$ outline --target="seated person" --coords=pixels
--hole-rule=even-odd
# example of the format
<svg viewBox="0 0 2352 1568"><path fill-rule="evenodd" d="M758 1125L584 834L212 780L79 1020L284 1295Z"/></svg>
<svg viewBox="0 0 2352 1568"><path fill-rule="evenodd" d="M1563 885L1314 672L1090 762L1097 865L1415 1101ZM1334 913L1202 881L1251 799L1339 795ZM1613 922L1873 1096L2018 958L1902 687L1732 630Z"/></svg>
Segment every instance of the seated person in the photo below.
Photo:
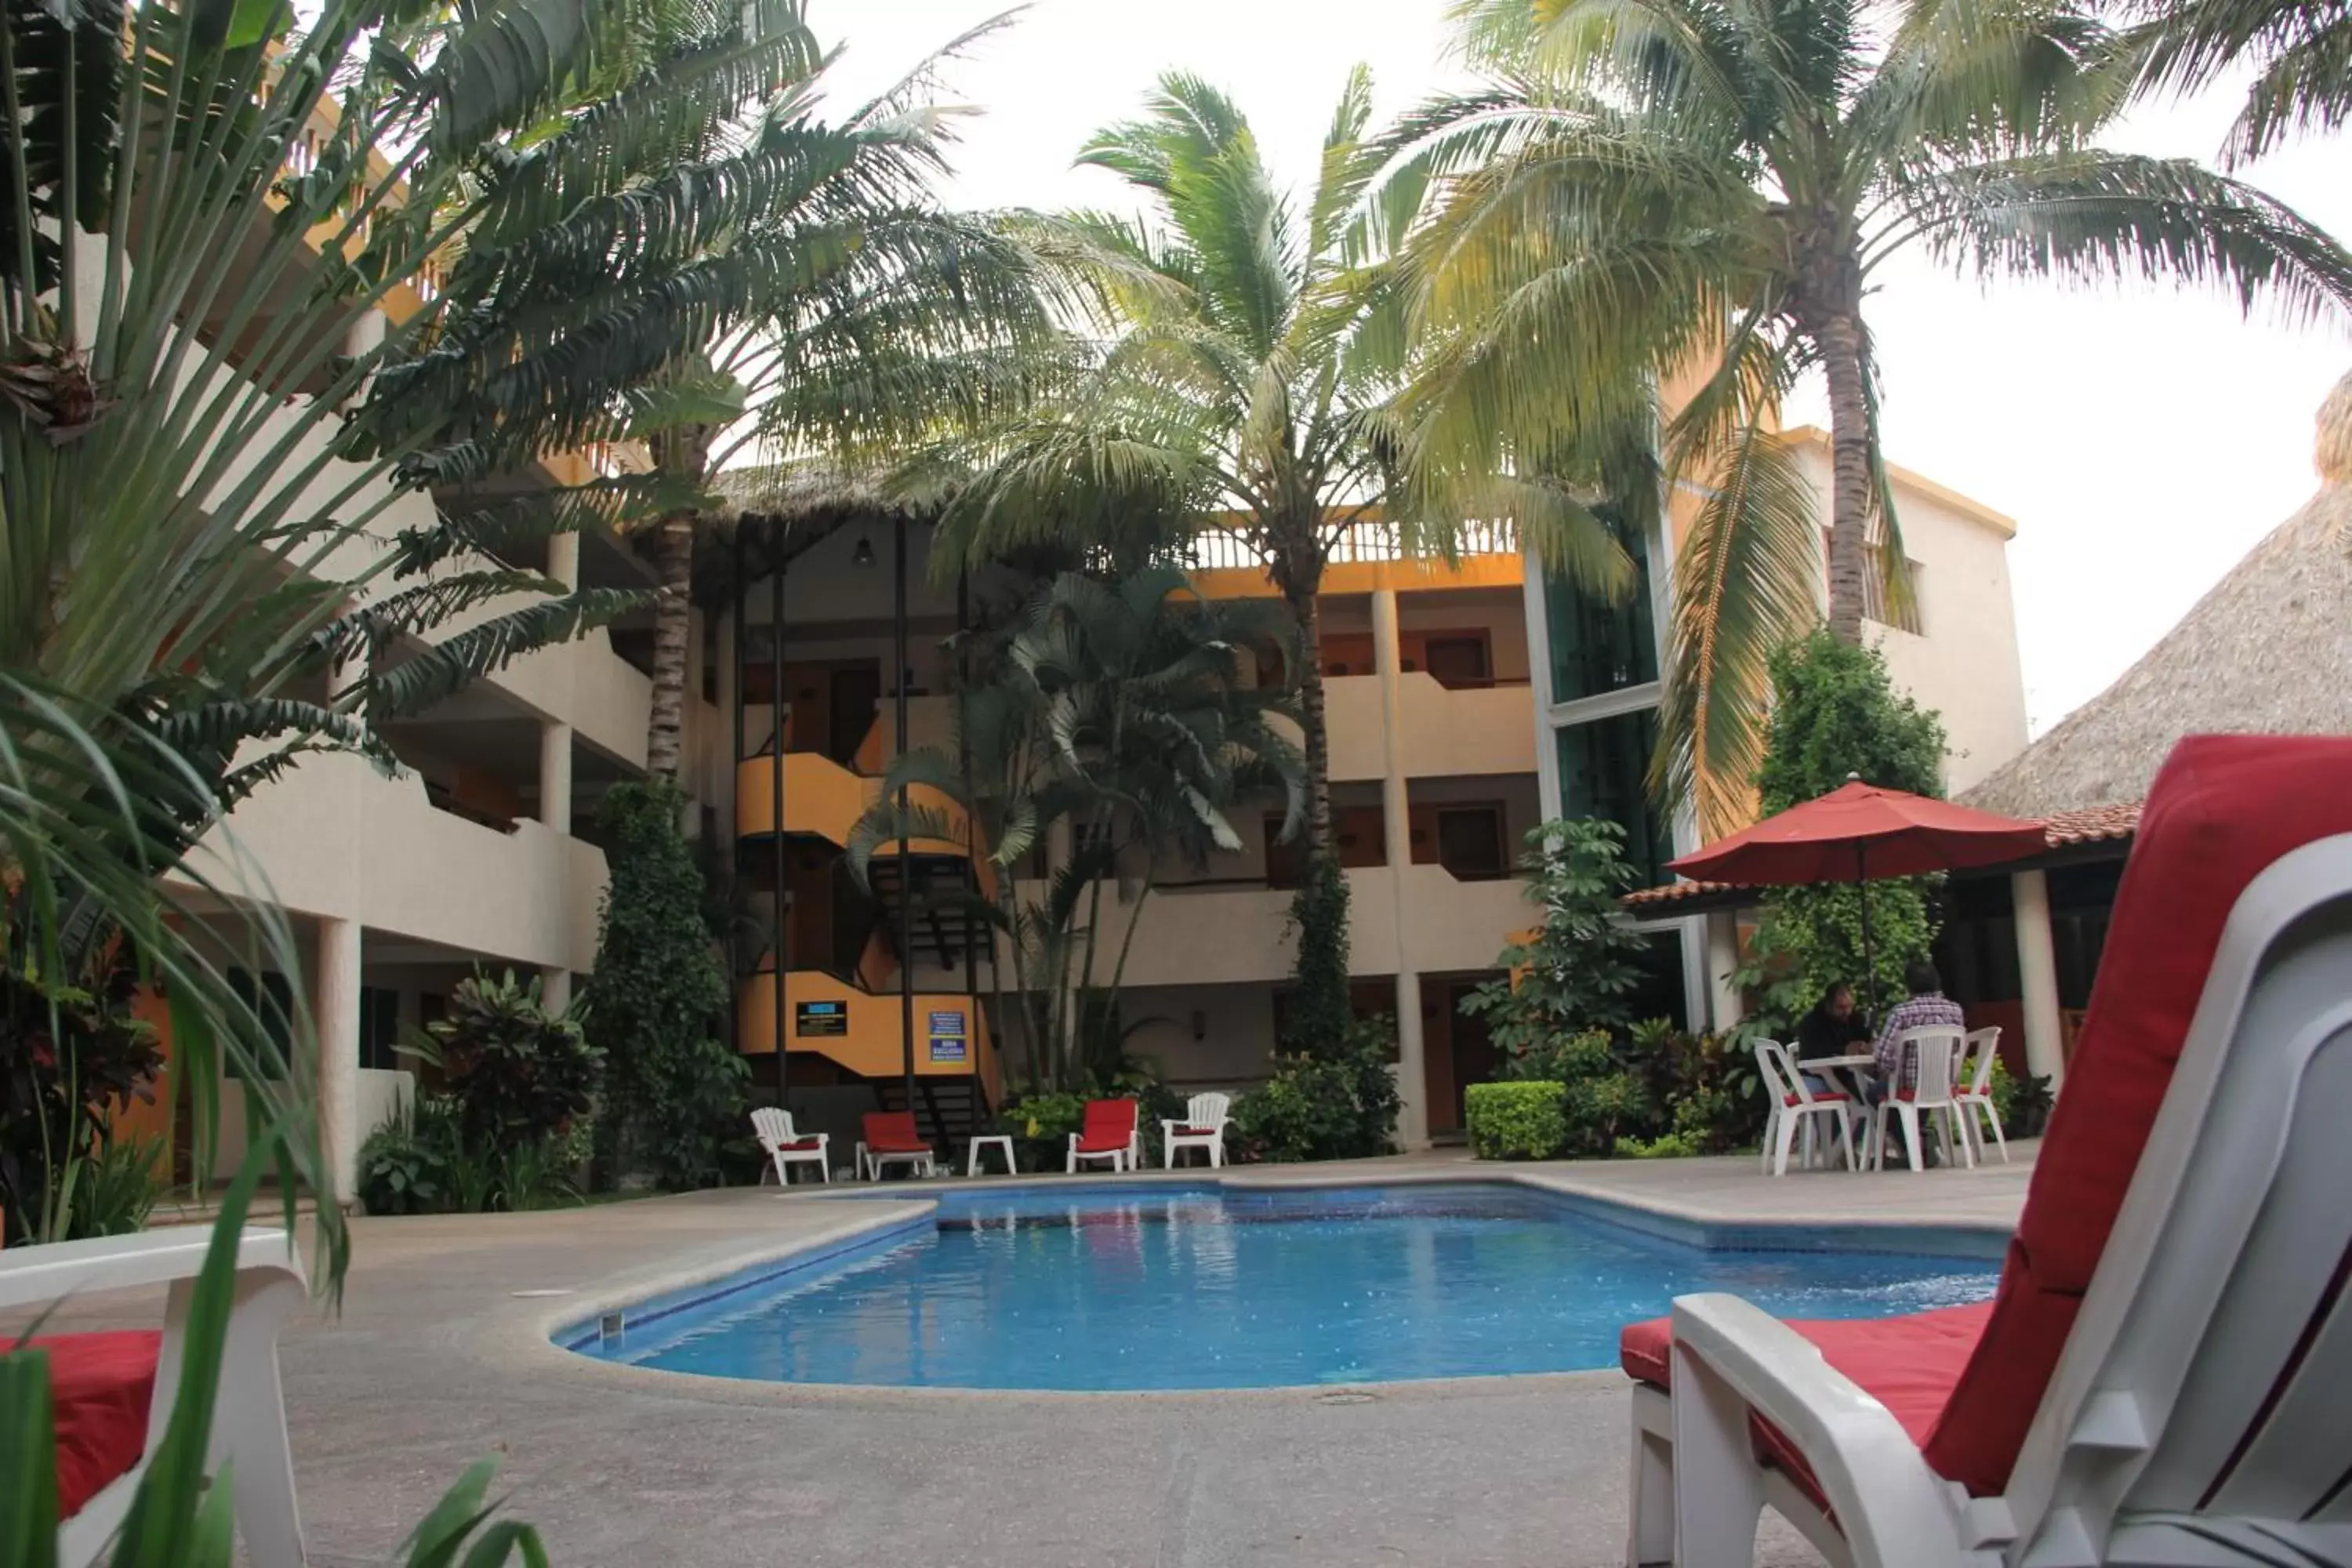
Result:
<svg viewBox="0 0 2352 1568"><path fill-rule="evenodd" d="M1875 1078L1864 1079L1864 1101L1874 1106L1897 1089L1912 1087L1916 1078L1916 1059L1901 1050L1900 1038L1906 1030L1929 1026L1966 1026L1963 1008L1942 994L1940 975L1932 963L1923 958L1912 961L1906 969L1906 999L1891 1008L1880 1027L1872 1051L1876 1062ZM1901 1083L1895 1080L1899 1070Z"/></svg>
<svg viewBox="0 0 2352 1568"><path fill-rule="evenodd" d="M1814 1007L1801 1019L1797 1031L1799 1062L1857 1054L1854 1047L1867 1044L1872 1037L1866 1022L1857 1014L1852 986L1842 980L1830 984ZM1808 1084L1816 1090L1831 1087L1818 1074L1805 1073Z"/></svg>

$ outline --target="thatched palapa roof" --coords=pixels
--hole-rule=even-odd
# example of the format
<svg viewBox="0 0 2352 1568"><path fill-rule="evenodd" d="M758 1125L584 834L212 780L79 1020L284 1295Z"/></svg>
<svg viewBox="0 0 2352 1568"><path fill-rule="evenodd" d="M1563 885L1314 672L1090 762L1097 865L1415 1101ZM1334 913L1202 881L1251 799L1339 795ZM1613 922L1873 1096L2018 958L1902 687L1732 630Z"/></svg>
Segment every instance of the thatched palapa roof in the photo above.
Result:
<svg viewBox="0 0 2352 1568"><path fill-rule="evenodd" d="M943 497L916 497L888 483L881 469L850 467L824 458L810 458L782 463L723 469L710 487L722 504L702 514L707 548L697 550L694 597L706 605L723 603L732 590L736 543L740 535L745 581L761 581L780 563L785 565L837 530L851 525L887 527L902 518L914 524L937 521Z"/></svg>
<svg viewBox="0 0 2352 1568"><path fill-rule="evenodd" d="M2346 376L2319 411L2316 459L2323 484L2312 501L2258 544L2161 639L2117 680L1959 798L1966 805L2013 816L2037 818L2141 801L2161 762L2179 740L2189 733L2352 733L2352 375Z"/></svg>

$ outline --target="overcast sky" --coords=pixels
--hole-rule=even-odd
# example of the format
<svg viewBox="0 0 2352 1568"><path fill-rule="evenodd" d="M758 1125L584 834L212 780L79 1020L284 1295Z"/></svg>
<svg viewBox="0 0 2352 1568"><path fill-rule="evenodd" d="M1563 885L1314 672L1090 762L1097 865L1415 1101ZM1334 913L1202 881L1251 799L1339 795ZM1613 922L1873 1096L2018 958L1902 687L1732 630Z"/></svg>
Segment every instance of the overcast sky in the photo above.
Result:
<svg viewBox="0 0 2352 1568"><path fill-rule="evenodd" d="M1889 458L2009 513L2020 525L2011 553L2030 717L2037 734L2114 679L2312 489L2311 418L2331 384L2352 365L2352 334L2340 325L2294 327L2261 315L2250 323L2221 296L2154 285L2094 291L1958 280L1917 257L1888 271L1867 308L1886 378L1885 436ZM950 199L967 206L1132 205L1110 174L1070 168L1073 153L1093 130L1134 112L1161 70L1188 68L1226 88L1244 109L1279 175L1297 184L1308 175L1338 89L1354 61L1370 64L1381 118L1459 79L1445 58L1444 0L1191 0L1181 5L1131 5L1118 0L1042 0L948 73L953 98L981 110L964 129ZM1003 5L994 0L814 0L819 32L848 46L837 71L845 91L868 92ZM2250 170L2247 176L2337 235L2352 236L2352 186L2343 143L2308 143ZM2141 110L2110 142L2143 153L2211 156L2233 108L2219 99ZM1817 390L1790 410L1792 421L1827 422Z"/></svg>

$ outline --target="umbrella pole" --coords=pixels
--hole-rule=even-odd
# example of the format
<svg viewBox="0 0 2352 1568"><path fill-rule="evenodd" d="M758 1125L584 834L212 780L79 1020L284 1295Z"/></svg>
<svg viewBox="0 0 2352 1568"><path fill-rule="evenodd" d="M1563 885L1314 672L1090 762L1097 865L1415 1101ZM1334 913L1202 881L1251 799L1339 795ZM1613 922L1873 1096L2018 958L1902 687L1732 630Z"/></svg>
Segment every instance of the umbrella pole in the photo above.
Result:
<svg viewBox="0 0 2352 1568"><path fill-rule="evenodd" d="M1860 915L1865 984L1865 1016L1874 1027L1876 1024L1875 975L1870 918L1870 899L1866 868L1866 846L1856 845L1857 881L1861 905Z"/></svg>

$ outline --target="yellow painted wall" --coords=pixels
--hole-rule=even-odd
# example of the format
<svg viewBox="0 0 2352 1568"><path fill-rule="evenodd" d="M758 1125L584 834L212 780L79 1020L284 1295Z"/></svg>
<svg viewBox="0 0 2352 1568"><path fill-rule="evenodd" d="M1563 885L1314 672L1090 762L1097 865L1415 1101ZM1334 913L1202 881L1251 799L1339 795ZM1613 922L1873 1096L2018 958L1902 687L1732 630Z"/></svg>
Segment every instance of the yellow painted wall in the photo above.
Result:
<svg viewBox="0 0 2352 1568"><path fill-rule="evenodd" d="M1440 559L1333 563L1325 569L1320 593L1324 595L1363 594L1384 589L1406 592L1489 587L1517 587L1523 580L1522 557L1517 553L1465 556L1450 567ZM1261 568L1202 569L1190 574L1194 589L1204 598L1276 597L1276 589Z"/></svg>
<svg viewBox="0 0 2352 1568"><path fill-rule="evenodd" d="M787 1049L793 1054L820 1055L863 1078L893 1078L904 1069L901 999L895 992L873 994L822 971L793 971L786 973ZM1000 1103L1001 1069L977 999L960 994L917 993L913 999L917 1033L915 1069L921 1076L960 1077L977 1071L992 1103ZM765 972L739 983L739 1051L747 1056L774 1055L774 974ZM789 1033L793 1012L802 1003L836 1000L846 1005L846 1032L841 1036L808 1037ZM932 1061L929 1046L929 1014L953 1012L964 1017L968 1045L965 1061Z"/></svg>

